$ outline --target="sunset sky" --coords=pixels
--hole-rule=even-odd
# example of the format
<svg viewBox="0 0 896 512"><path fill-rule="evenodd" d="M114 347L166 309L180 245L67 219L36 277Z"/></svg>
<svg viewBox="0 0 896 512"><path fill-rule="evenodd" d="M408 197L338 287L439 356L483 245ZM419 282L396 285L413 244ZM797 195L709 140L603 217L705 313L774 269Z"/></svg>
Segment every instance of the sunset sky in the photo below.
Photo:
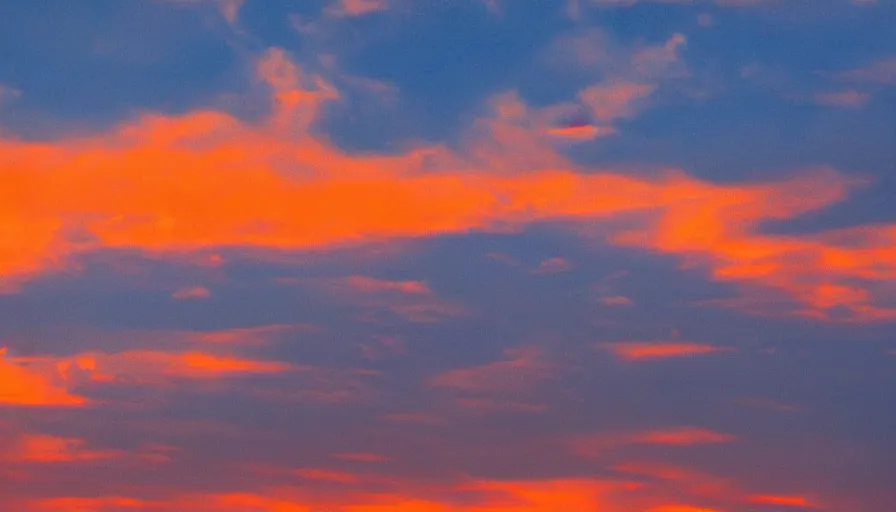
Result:
<svg viewBox="0 0 896 512"><path fill-rule="evenodd" d="M0 2L0 511L32 512L888 512L896 508L896 0L8 0Z"/></svg>

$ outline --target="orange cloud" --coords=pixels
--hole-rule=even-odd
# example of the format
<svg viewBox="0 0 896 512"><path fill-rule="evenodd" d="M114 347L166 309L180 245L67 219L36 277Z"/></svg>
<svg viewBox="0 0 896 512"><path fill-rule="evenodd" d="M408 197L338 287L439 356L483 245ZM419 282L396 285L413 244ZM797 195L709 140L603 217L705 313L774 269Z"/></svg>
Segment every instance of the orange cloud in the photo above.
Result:
<svg viewBox="0 0 896 512"><path fill-rule="evenodd" d="M144 350L136 350L110 354L92 352L66 357L9 358L6 363L0 362L0 371L12 376L18 376L20 390L18 396L12 391L7 394L7 402L28 405L76 405L85 403L84 399L70 395L66 390L88 383L165 383L173 379L216 380L239 375L284 373L293 369L291 365L278 362L257 361L228 356L214 355L196 351L188 352L167 352ZM48 387L50 382L59 382L53 387ZM2 379L11 382L15 384L15 379Z"/></svg>
<svg viewBox="0 0 896 512"><path fill-rule="evenodd" d="M6 356L6 348L0 348L0 404L34 406L75 406L87 404L85 399L69 393L66 388L53 381L50 377L39 372L33 371L26 362L21 363Z"/></svg>
<svg viewBox="0 0 896 512"><path fill-rule="evenodd" d="M758 495L749 496L748 502L752 503L770 505L807 508L812 506L810 502L807 498L799 496Z"/></svg>
<svg viewBox="0 0 896 512"><path fill-rule="evenodd" d="M274 92L275 108L265 123L244 123L226 113L203 111L172 117L146 115L108 132L49 143L0 139L0 287L10 290L28 276L69 265L72 257L82 252L126 248L173 256L221 246L296 251L410 237L425 237L476 230L512 231L532 222L553 219L590 226L583 233L615 244L675 255L687 264L706 265L713 280L737 283L751 301L779 294L797 304L784 312L822 319L885 321L896 319L896 308L886 304L876 288L896 278L896 226L880 225L803 235L766 235L757 230L765 221L789 219L843 201L857 182L827 169L769 183L717 185L694 179L677 170L646 177L604 172L582 174L546 142L541 131L528 125L526 107L515 97L505 96L494 102L495 118L476 125L485 136L473 140L466 155L440 147L417 148L400 155L346 155L308 131L324 103L340 96L323 78L305 73L277 48L260 58L256 73ZM645 77L656 67L668 66L683 38L672 38L662 47L639 53L635 62ZM589 101L602 116L620 115L600 100L610 92L598 90ZM602 223L623 217L635 219L625 230ZM632 88L622 99L642 96L647 89ZM408 304L406 315L433 316ZM779 301L759 313L782 313Z"/></svg>
<svg viewBox="0 0 896 512"><path fill-rule="evenodd" d="M65 438L47 435L27 434L20 441L18 452L13 455L12 459L30 462L65 462L98 460L116 458L121 456L122 452L109 450L105 451L96 451L85 448L85 443L82 439Z"/></svg>
<svg viewBox="0 0 896 512"><path fill-rule="evenodd" d="M650 431L636 434L632 439L647 444L654 444L680 446L707 444L723 444L733 442L736 438L731 435L719 433L711 430L693 427L683 427L677 429Z"/></svg>
<svg viewBox="0 0 896 512"><path fill-rule="evenodd" d="M617 131L612 127L600 126L596 126L589 124L552 127L547 129L547 133L553 137L575 141L588 141L600 137L614 134Z"/></svg>
<svg viewBox="0 0 896 512"><path fill-rule="evenodd" d="M658 342L654 343L642 342L620 342L616 343L599 343L598 347L608 350L618 357L628 361L635 361L655 359L675 358L709 354L732 351L728 348L687 342Z"/></svg>
<svg viewBox="0 0 896 512"><path fill-rule="evenodd" d="M278 336L293 333L306 333L318 331L318 327L306 324L275 324L253 327L199 332L175 333L184 336L190 340L198 343L244 345L265 345L272 339Z"/></svg>
<svg viewBox="0 0 896 512"><path fill-rule="evenodd" d="M152 503L141 500L123 497L80 498L70 497L64 498L55 498L40 500L32 505L33 509L38 511L69 512L110 512L116 510L150 510L157 509Z"/></svg>
<svg viewBox="0 0 896 512"><path fill-rule="evenodd" d="M321 470L301 470L311 479L327 484L342 484L338 494L309 487L283 487L247 492L236 491L218 494L183 494L149 500L126 497L57 498L37 500L26 510L65 512L79 511L108 512L131 509L166 512L309 512L323 510L337 510L347 512L542 512L578 511L627 512L634 510L654 512L720 512L716 509L680 504L698 502L727 503L733 506L744 503L736 487L722 485L707 475L675 473L678 479L704 477L703 488L680 488L669 490L662 488L663 481L634 482L626 479L575 478L536 480L491 480L467 478L454 481L428 482L411 478L396 479L387 477L350 475ZM461 493L469 496L462 505L457 503L456 496ZM370 483L376 483L375 490L365 490ZM640 469L632 465L629 469L640 475ZM278 468L266 468L276 472Z"/></svg>
<svg viewBox="0 0 896 512"><path fill-rule="evenodd" d="M720 512L716 509L690 506L686 505L665 505L659 507L651 508L649 512Z"/></svg>

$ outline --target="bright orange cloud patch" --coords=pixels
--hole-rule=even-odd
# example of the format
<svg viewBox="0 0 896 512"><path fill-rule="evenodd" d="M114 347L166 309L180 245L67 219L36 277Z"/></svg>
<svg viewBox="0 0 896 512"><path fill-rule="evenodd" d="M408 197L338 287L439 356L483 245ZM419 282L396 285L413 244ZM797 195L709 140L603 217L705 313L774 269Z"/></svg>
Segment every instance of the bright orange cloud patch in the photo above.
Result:
<svg viewBox="0 0 896 512"><path fill-rule="evenodd" d="M13 405L40 406L70 406L85 405L86 399L70 394L66 388L54 382L52 378L39 372L31 370L28 364L21 364L6 357L6 348L0 348L0 404Z"/></svg>
<svg viewBox="0 0 896 512"><path fill-rule="evenodd" d="M731 349L717 346L684 342L659 342L655 343L643 342L620 342L618 343L600 343L598 347L608 350L618 357L625 360L632 361L687 357L691 356L711 354L730 351Z"/></svg>
<svg viewBox="0 0 896 512"><path fill-rule="evenodd" d="M63 266L77 253L108 248L131 248L171 254L227 246L298 250L401 237L421 237L478 230L508 230L545 219L590 220L590 235L597 231L612 243L672 254L708 267L714 280L737 282L753 298L763 289L784 295L799 305L790 312L823 319L888 320L896 319L896 309L879 298L874 284L896 280L896 226L875 226L809 235L765 235L756 231L763 221L791 218L844 200L854 183L833 171L822 170L778 182L740 185L713 185L674 171L646 178L606 172L581 174L522 123L526 106L506 99L496 103L499 119L484 122L488 133L465 156L440 147L419 148L397 156L354 156L345 154L307 132L324 102L338 98L340 94L319 77L306 75L279 50L271 50L259 61L258 76L274 90L275 110L265 124L246 124L222 112L202 111L175 117L145 116L103 134L48 143L0 139L0 276L8 290L28 275ZM624 115L621 105L648 92L633 86L625 92L592 89L584 98L603 117ZM637 222L624 230L604 228L597 221L635 215Z"/></svg>

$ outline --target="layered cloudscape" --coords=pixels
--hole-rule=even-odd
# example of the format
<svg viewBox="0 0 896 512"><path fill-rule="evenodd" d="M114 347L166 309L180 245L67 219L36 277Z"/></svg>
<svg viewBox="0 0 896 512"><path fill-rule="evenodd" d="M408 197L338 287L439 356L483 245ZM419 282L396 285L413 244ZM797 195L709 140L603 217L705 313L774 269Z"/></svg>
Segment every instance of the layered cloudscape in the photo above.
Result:
<svg viewBox="0 0 896 512"><path fill-rule="evenodd" d="M0 506L16 511L359 512L675 512L880 511L896 507L896 415L896 216L893 148L896 144L896 6L885 1L500 1L415 2L408 0L152 0L136 3L99 0L72 4L25 2L0 6L0 50L11 57L0 73Z"/></svg>

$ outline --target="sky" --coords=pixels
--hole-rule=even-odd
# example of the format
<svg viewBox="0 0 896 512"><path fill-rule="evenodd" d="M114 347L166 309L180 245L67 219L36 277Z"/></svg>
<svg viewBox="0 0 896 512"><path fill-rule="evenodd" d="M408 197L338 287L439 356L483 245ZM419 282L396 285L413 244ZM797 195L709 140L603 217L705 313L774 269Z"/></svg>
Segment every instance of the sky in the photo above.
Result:
<svg viewBox="0 0 896 512"><path fill-rule="evenodd" d="M0 510L31 512L879 512L896 509L896 18L892 0L31 0L0 4Z"/></svg>

